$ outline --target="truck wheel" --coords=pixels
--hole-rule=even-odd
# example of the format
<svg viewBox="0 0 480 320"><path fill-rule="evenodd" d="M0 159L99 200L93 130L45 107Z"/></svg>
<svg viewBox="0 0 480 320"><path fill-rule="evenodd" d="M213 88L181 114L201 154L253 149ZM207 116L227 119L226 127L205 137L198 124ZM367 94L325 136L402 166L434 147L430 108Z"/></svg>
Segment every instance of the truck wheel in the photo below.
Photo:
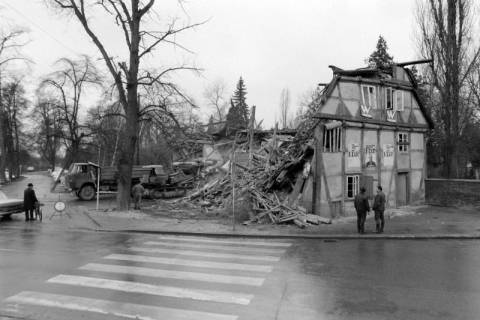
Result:
<svg viewBox="0 0 480 320"><path fill-rule="evenodd" d="M84 185L80 190L78 194L80 199L86 201L93 200L95 196L95 190L93 186L91 185Z"/></svg>
<svg viewBox="0 0 480 320"><path fill-rule="evenodd" d="M151 194L153 199L159 199L163 197L163 192L162 192L158 190L154 190Z"/></svg>

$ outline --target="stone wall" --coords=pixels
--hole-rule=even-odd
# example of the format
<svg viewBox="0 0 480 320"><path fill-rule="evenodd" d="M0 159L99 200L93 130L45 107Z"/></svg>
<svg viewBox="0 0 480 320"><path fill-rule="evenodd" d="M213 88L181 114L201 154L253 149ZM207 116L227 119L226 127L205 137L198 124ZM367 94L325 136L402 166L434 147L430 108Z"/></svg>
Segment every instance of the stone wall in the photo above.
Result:
<svg viewBox="0 0 480 320"><path fill-rule="evenodd" d="M425 179L425 196L427 204L447 206L458 205L476 205L480 206L480 180L447 179Z"/></svg>

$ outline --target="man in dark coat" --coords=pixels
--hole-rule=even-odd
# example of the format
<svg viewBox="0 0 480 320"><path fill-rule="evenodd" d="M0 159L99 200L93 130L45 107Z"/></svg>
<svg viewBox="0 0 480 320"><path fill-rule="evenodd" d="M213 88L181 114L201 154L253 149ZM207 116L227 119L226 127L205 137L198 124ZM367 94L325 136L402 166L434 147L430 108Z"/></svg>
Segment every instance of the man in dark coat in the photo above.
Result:
<svg viewBox="0 0 480 320"><path fill-rule="evenodd" d="M366 189L363 187L360 188L360 193L356 195L354 200L354 204L357 214L357 227L358 233L363 234L364 232L364 226L366 218L367 212L369 212L370 208L367 195L366 194Z"/></svg>
<svg viewBox="0 0 480 320"><path fill-rule="evenodd" d="M384 228L385 221L384 219L385 201L386 203L385 195L382 190L382 187L379 185L377 188L377 195L376 195L374 200L373 209L375 213L376 229L377 233L382 233Z"/></svg>
<svg viewBox="0 0 480 320"><path fill-rule="evenodd" d="M26 221L33 220L34 220L34 215L35 205L38 201L36 197L35 192L33 189L33 184L29 182L27 190L25 188L24 195L24 205L25 215Z"/></svg>

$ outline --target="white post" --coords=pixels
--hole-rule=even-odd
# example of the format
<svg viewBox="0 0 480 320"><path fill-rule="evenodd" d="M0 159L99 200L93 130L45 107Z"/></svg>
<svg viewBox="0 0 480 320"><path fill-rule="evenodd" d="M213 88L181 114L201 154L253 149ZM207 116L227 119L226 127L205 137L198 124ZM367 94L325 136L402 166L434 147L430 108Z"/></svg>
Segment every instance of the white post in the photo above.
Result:
<svg viewBox="0 0 480 320"><path fill-rule="evenodd" d="M97 212L99 209L99 194L100 178L100 173L101 169L99 165L97 168L97 191L96 208Z"/></svg>

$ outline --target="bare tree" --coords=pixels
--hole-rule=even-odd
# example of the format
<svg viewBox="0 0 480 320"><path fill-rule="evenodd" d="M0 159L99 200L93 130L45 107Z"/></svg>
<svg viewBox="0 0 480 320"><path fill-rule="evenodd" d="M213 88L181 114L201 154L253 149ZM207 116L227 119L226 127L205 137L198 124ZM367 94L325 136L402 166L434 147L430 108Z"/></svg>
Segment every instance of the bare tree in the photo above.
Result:
<svg viewBox="0 0 480 320"><path fill-rule="evenodd" d="M3 94L3 105L4 109L3 124L3 130L2 132L7 162L6 164L9 169L9 177L11 181L13 175L18 177L20 173L20 161L19 157L20 151L20 131L19 129L21 125L20 120L21 116L26 110L28 106L28 102L25 96L25 90L22 84L22 78L16 78L7 83L2 90Z"/></svg>
<svg viewBox="0 0 480 320"><path fill-rule="evenodd" d="M4 127L6 122L5 107L4 107L2 87L3 87L2 81L4 77L4 69L7 65L16 60L27 60L21 55L20 50L27 42L23 38L26 31L19 29L11 31L0 31L0 132L5 132L6 128ZM7 145L5 139L4 134L0 134L0 181L5 181L5 170L7 163Z"/></svg>
<svg viewBox="0 0 480 320"><path fill-rule="evenodd" d="M290 93L288 88L285 88L281 91L279 108L280 110L280 119L282 126L283 129L286 129L288 127L289 121L290 98Z"/></svg>
<svg viewBox="0 0 480 320"><path fill-rule="evenodd" d="M42 158L48 163L50 168L54 171L57 158L57 152L59 151L60 145L61 130L59 120L60 117L58 107L60 103L52 98L45 97L41 97L41 100L36 103L31 118L37 124L34 126L35 134L31 134L31 140L34 142L36 149Z"/></svg>
<svg viewBox="0 0 480 320"><path fill-rule="evenodd" d="M459 151L458 142L461 137L463 115L469 115L465 111L466 106L464 103L465 99L462 95L467 79L474 69L479 58L480 48L475 44L472 32L473 22L478 21L474 15L473 0L424 0L417 3L417 16L420 40L420 52L424 58L433 58L434 62L428 76L430 81L438 92L440 97L439 113L442 120L441 125L444 136L443 154L444 162L444 176L451 178L456 177L459 157Z"/></svg>
<svg viewBox="0 0 480 320"><path fill-rule="evenodd" d="M215 110L216 115L213 120L220 121L225 121L226 113L228 105L228 99L225 98L225 92L226 86L224 80L217 80L211 84L206 88L204 92L204 96L208 102L209 106Z"/></svg>
<svg viewBox="0 0 480 320"><path fill-rule="evenodd" d="M184 48L176 42L175 37L181 32L194 27L199 24L191 24L177 27L175 18L169 25L166 31L157 31L143 30L142 26L146 15L152 12L155 0L147 0L145 4L139 0L99 0L87 2L83 0L47 0L48 2L65 11L74 15L80 23L101 54L114 81L118 94L118 99L124 110L125 122L124 138L120 144L120 151L117 165L119 173L117 200L117 208L121 210L128 209L130 196L132 167L138 138L140 110L138 100L138 92L139 86L146 86L158 83L166 87L176 88L174 84L165 80L165 76L173 71L186 69L197 70L183 65L169 68L156 72L141 70L141 62L143 58L153 51L161 44L172 44L180 48ZM127 61L120 61L112 55L99 35L92 27L91 22L92 12L99 6L112 16L112 22L119 26L123 35L128 53Z"/></svg>
<svg viewBox="0 0 480 320"><path fill-rule="evenodd" d="M81 104L88 85L100 86L100 80L97 70L87 56L83 56L81 60L72 60L65 58L59 60L55 63L60 69L47 77L41 84L40 91L56 97L54 101L59 103L55 105L56 120L61 128L56 132L61 134L60 138L62 139L67 151L65 163L64 167L67 167L77 156L83 141L90 133L87 126L81 123L79 115Z"/></svg>

